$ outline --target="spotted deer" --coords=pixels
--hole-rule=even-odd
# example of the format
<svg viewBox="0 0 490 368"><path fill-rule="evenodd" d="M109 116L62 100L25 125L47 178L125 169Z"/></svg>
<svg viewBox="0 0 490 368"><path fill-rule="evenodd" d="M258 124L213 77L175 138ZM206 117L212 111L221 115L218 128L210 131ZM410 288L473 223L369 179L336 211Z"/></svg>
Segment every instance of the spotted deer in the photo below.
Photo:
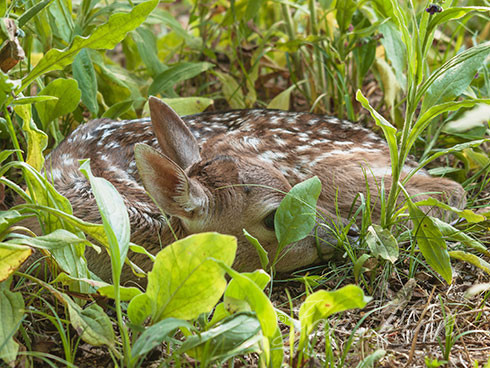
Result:
<svg viewBox="0 0 490 368"><path fill-rule="evenodd" d="M318 211L334 221L343 221L330 214L339 213L341 218L346 218L358 193L366 192L366 181L373 192L383 179L387 189L390 185L390 156L386 142L370 131L356 124L325 115L259 109L205 113L180 117L160 99L149 97L151 119L117 121L105 119L95 120L80 126L53 151L46 161L45 170L59 192L71 201L75 215L90 222L101 222L88 181L79 171L78 159L90 158L92 172L110 181L123 197L129 213L133 242L144 246L153 253L175 240L169 224L178 237L200 232L216 231L237 236L238 249L234 267L240 270L253 270L261 265L256 251L243 235L243 228L254 236L271 255L275 253L277 242L274 230L274 214L284 196L294 185L315 175L322 181L322 189L318 203ZM284 255L275 266L277 271L290 271L330 257L335 238L320 221L312 235L285 248ZM412 196L429 194L448 199L453 204L463 203L464 191L460 185L447 179L429 177L425 171L419 171L405 186ZM110 278L110 269L104 257L89 257L89 267L104 279ZM379 206L374 206L373 221L380 217ZM136 254L133 260L138 264L144 257ZM168 216L168 222L158 207Z"/></svg>

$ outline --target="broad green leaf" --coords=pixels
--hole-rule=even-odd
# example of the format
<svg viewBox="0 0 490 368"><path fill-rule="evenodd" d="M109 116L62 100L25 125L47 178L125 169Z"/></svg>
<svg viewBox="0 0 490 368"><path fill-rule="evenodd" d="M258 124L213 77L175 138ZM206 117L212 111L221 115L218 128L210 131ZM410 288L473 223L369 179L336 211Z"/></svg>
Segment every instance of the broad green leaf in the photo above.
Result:
<svg viewBox="0 0 490 368"><path fill-rule="evenodd" d="M383 34L382 40L380 40L385 50L386 56L389 60L395 72L396 77L400 86L405 90L407 81L404 72L406 68L406 47L402 40L402 35L395 25L390 20L380 25L379 31Z"/></svg>
<svg viewBox="0 0 490 368"><path fill-rule="evenodd" d="M162 100L170 106L177 114L181 116L195 114L199 113L203 111L208 107L213 104L213 100L208 98L196 97L181 97L177 98L163 98Z"/></svg>
<svg viewBox="0 0 490 368"><path fill-rule="evenodd" d="M96 72L98 84L98 91L107 105L112 106L122 102L125 104L131 99L132 93L130 87L122 76L117 74L120 71L114 66L104 64L104 60L101 58L94 57L93 62L94 68Z"/></svg>
<svg viewBox="0 0 490 368"><path fill-rule="evenodd" d="M129 110L133 105L133 101L132 99L128 99L117 103L113 105L106 111L104 113L102 116L104 118L116 119Z"/></svg>
<svg viewBox="0 0 490 368"><path fill-rule="evenodd" d="M244 235L248 241L256 250L259 257L261 263L261 267L265 270L269 263L268 253L262 246L257 239L247 232L245 228L243 231Z"/></svg>
<svg viewBox="0 0 490 368"><path fill-rule="evenodd" d="M247 107L245 101L245 96L244 96L240 86L236 81L231 75L216 71L214 73L220 81L222 85L222 91L225 98L229 104L231 108L236 109L242 109Z"/></svg>
<svg viewBox="0 0 490 368"><path fill-rule="evenodd" d="M158 4L159 0L150 0L137 5L128 13L118 13L114 14L109 18L108 22L96 28L94 32L88 37L75 37L71 45L63 50L53 49L49 50L30 73L23 79L21 89L22 90L38 77L50 71L59 70L72 63L75 57L83 48L102 49L112 49L122 40L129 31L133 30L143 22Z"/></svg>
<svg viewBox="0 0 490 368"><path fill-rule="evenodd" d="M393 263L398 259L399 253L399 249L398 244L395 237L391 233L389 229L384 229L378 225L374 224L369 226L367 235L366 236L366 241L372 253L376 257L380 257Z"/></svg>
<svg viewBox="0 0 490 368"><path fill-rule="evenodd" d="M80 102L81 94L77 81L73 79L68 79L58 78L49 84L39 92L39 95L44 95L57 97L57 99L43 102L36 105L36 109L43 125L46 128L50 122L57 118L70 113L73 112Z"/></svg>
<svg viewBox="0 0 490 368"><path fill-rule="evenodd" d="M287 245L305 238L312 230L316 222L316 204L321 191L321 183L317 176L295 185L281 202L274 217L274 223L276 235L279 243L279 248L278 252Z"/></svg>
<svg viewBox="0 0 490 368"><path fill-rule="evenodd" d="M0 164L4 161L12 154L16 152L17 152L17 150L11 149L12 150L5 149L0 152Z"/></svg>
<svg viewBox="0 0 490 368"><path fill-rule="evenodd" d="M20 267L23 263L32 253L32 249L26 246L19 245L6 243L0 243L0 282L6 280L14 271Z"/></svg>
<svg viewBox="0 0 490 368"><path fill-rule="evenodd" d="M413 222L417 243L420 250L428 264L445 279L448 284L451 284L452 280L452 269L446 243L442 234L438 227L434 223L433 219L423 212L409 200L407 200L410 214L410 218Z"/></svg>
<svg viewBox="0 0 490 368"><path fill-rule="evenodd" d="M260 323L252 312L244 312L226 318L217 325L211 329L196 335L191 336L186 339L178 351L179 356L186 352L200 361L205 357L209 361L221 360L238 355L242 355L260 350L257 343L262 339Z"/></svg>
<svg viewBox="0 0 490 368"><path fill-rule="evenodd" d="M361 103L364 108L368 110L378 126L382 129L389 146L390 156L392 164L398 162L398 151L396 133L397 132L396 128L392 125L380 114L370 105L368 101L359 89L356 94L356 99Z"/></svg>
<svg viewBox="0 0 490 368"><path fill-rule="evenodd" d="M27 155L26 162L38 171L40 171L44 163L44 158L42 153L47 146L48 138L46 134L37 127L32 119L31 105L16 105L14 108L15 112L22 118L23 122L22 128L27 137Z"/></svg>
<svg viewBox="0 0 490 368"><path fill-rule="evenodd" d="M202 313L209 312L215 305L224 292L226 285L226 281L224 277L224 271L210 256L221 260L228 265L232 265L236 251L236 237L214 233L202 233L193 235L177 241L161 250L157 255L152 271L148 273L148 284L146 293L138 296L131 301L128 308L128 315L137 317L137 322L141 321L138 309L150 310L153 324L168 317L179 318L189 320L195 318ZM149 303L149 308L144 305Z"/></svg>
<svg viewBox="0 0 490 368"><path fill-rule="evenodd" d="M109 250L110 252L114 275L120 275L129 248L130 232L130 224L127 209L121 196L110 182L103 178L93 176L90 169L89 160L85 160L80 167L80 171L85 175L90 182L101 216L104 227L110 246Z"/></svg>
<svg viewBox="0 0 490 368"><path fill-rule="evenodd" d="M0 358L10 365L15 361L19 347L18 343L14 341L13 337L19 327L24 315L24 308L25 310L23 295L19 292L12 292L7 289L9 282L2 282L0 285L0 315L2 319L2 323L0 323Z"/></svg>
<svg viewBox="0 0 490 368"><path fill-rule="evenodd" d="M0 211L0 234L3 234L5 230L6 230L11 226L24 218L18 211L10 209L11 210L4 211Z"/></svg>
<svg viewBox="0 0 490 368"><path fill-rule="evenodd" d="M55 36L56 37L61 39L67 44L71 42L75 32L75 25L72 17L72 8L70 0L56 0L46 9L49 15L51 28Z"/></svg>
<svg viewBox="0 0 490 368"><path fill-rule="evenodd" d="M434 72L419 90L419 94L426 90L422 105L421 112L422 114L431 107L451 100L463 93L473 80L477 72L482 66L490 53L490 41L473 47L458 54L445 63Z"/></svg>
<svg viewBox="0 0 490 368"><path fill-rule="evenodd" d="M75 58L72 65L73 78L76 80L81 91L81 99L84 104L92 114L97 115L99 107L97 100L97 81L94 67L89 52L83 48Z"/></svg>
<svg viewBox="0 0 490 368"><path fill-rule="evenodd" d="M268 109L272 109L289 110L290 106L290 97L292 92L296 87L296 85L293 85L281 92L272 99L267 106Z"/></svg>
<svg viewBox="0 0 490 368"><path fill-rule="evenodd" d="M172 89L178 83L192 78L213 67L213 64L206 62L180 62L170 67L156 76L149 88L149 94L153 95L162 94Z"/></svg>
<svg viewBox="0 0 490 368"><path fill-rule="evenodd" d="M258 285L246 275L238 273L222 262L218 261L219 263L233 279L236 284L236 288L240 290L232 294L243 296L243 301L247 303L250 307L251 311L255 312L261 326L262 332L268 343L267 346L264 342L264 350L266 358L265 365L273 367L280 367L283 360L283 345L281 333L277 323L277 315L271 302ZM235 304L237 299L225 294L224 301L225 305ZM253 274L260 279L263 277L260 272ZM231 302L226 299L231 298Z"/></svg>
<svg viewBox="0 0 490 368"><path fill-rule="evenodd" d="M69 311L70 321L77 332L84 341L94 346L106 345L112 347L115 345L115 337L110 318L108 316L101 307L96 304L92 304L83 309L75 303L67 296L63 299L66 301Z"/></svg>
<svg viewBox="0 0 490 368"><path fill-rule="evenodd" d="M490 275L490 263L489 263L483 259L482 258L470 253L463 251L450 251L449 253L450 257L456 259L464 261L469 263L477 267L485 272Z"/></svg>
<svg viewBox="0 0 490 368"><path fill-rule="evenodd" d="M357 308L364 308L371 298L365 296L362 289L354 285L348 285L338 290L333 291L320 290L308 296L305 301L301 306L299 312L299 318L302 326L301 332L299 349L304 347L308 337L318 323L333 314L347 310Z"/></svg>
<svg viewBox="0 0 490 368"><path fill-rule="evenodd" d="M172 318L167 318L145 329L135 342L131 350L132 360L134 363L139 358L143 357L155 347L159 345L174 331L180 328L184 328L190 331L195 330L194 326L188 322L183 320Z"/></svg>

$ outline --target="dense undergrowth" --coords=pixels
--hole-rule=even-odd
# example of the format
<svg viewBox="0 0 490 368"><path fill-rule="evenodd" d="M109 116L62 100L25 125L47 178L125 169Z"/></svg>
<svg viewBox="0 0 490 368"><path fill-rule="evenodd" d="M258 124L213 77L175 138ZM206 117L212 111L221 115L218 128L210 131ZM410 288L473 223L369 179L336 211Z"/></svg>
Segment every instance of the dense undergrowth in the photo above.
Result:
<svg viewBox="0 0 490 368"><path fill-rule="evenodd" d="M333 314L365 306L375 295L380 310L393 307L384 288L394 277L404 286L425 273L435 285L449 285L455 280L454 267L463 264L489 281L489 188L488 126L490 34L489 7L478 1L429 3L425 1L254 1L212 2L186 1L174 3L106 1L0 1L2 48L0 55L0 147L0 359L9 366L99 366L85 362L87 347L101 346L97 353L115 366L148 366L150 359L157 366L206 366L216 364L302 367L309 362L326 366L390 366L391 352L371 342L365 345L359 335L363 321L379 309L372 307L350 327L348 337L338 335L338 322L324 321ZM129 242L129 219L110 215L126 212L118 193L105 180L91 176L89 161L81 166L91 184L103 218L103 225L88 224L72 216L71 205L40 173L45 157L73 128L93 117L134 119L146 114L146 102L149 95L159 95L181 115L212 109L262 107L322 112L369 124L389 141L393 178L388 198L381 198L382 214L380 224L371 224L369 200L362 198L356 215L362 222L358 244L345 244L343 264L332 264L294 275L294 280L305 285L301 292L289 295L285 304L271 303L271 294L277 282L268 262L275 256L261 253L264 270L240 274L231 268L237 243L231 236L206 233L183 239L149 257L155 262L145 289L119 286L121 269L128 252L145 250ZM435 200L396 206L403 193L402 167L411 153L434 175L447 176L462 183L467 193L467 208L459 211ZM458 331L450 302L439 295L444 329L434 355L425 355L425 366L436 367L449 362L454 347L471 331ZM315 204L320 183L314 178L293 188L279 209L294 219ZM105 247L111 256L113 285L96 280L83 256L86 247ZM482 301L471 307L481 315L471 322L475 330L487 328L489 284L479 284L473 293ZM420 206L440 207L458 219L450 224L421 214ZM172 257L186 257L187 248L198 249L186 262L200 266L191 271L173 268ZM30 216L38 218L45 234L37 237L19 223ZM35 262L21 272L17 269L30 258L34 248L43 252L50 262ZM307 235L314 224L313 218L300 225L294 239ZM468 356L467 366L490 365L490 358ZM55 353L38 345L44 338L58 345ZM283 239L290 224L277 222L276 234ZM176 288L157 292L159 285L171 279ZM415 226L405 227L407 212Z"/></svg>

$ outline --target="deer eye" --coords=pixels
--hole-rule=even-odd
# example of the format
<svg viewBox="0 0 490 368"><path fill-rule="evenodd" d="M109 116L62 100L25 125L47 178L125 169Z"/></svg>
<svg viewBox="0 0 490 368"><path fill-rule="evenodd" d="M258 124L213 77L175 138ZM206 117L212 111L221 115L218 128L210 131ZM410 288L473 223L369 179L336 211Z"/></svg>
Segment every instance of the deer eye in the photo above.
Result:
<svg viewBox="0 0 490 368"><path fill-rule="evenodd" d="M276 210L274 210L268 214L263 220L263 223L266 228L271 231L273 231L275 230L274 221Z"/></svg>

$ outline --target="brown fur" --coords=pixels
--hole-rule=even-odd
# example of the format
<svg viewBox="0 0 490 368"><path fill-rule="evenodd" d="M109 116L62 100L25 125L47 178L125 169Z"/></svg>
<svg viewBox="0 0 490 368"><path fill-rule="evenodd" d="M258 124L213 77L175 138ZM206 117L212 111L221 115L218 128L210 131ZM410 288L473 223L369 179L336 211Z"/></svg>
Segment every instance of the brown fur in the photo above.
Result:
<svg viewBox="0 0 490 368"><path fill-rule="evenodd" d="M246 229L259 240L272 258L278 245L274 232L264 226L264 218L277 208L284 194L294 185L316 174L322 182L322 190L318 204L319 210L327 214L336 213L336 200L341 216L347 217L355 197L365 192L367 179L375 203L379 184L383 180L387 189L391 184L389 151L385 142L373 133L353 123L322 115L266 110L249 110L201 114L179 118L167 105L155 98L150 98L151 122L147 119L117 122L105 119L92 121L78 128L53 151L46 161L45 169L58 191L69 199L77 216L91 222L101 221L88 183L78 169L78 159L91 158L92 173L110 180L123 197L128 208L132 229L131 241L145 246L152 254L174 240L163 216L146 194L146 189L170 218L172 226L179 237L202 231L217 231L237 236L239 244L235 265L239 270L251 270L261 265L255 250L244 238L242 230ZM450 180L431 177L421 170L408 183L406 187L411 196L434 191L439 198L447 197L451 205L463 205L464 191L460 185ZM287 271L310 264L330 255L332 250L326 246L317 250L317 240L311 236L287 248L287 253L275 267L280 271ZM107 260L99 256L89 258L89 267L104 279L111 278ZM336 242L323 225L315 229L326 242ZM373 214L375 222L380 216L379 205L375 207ZM144 256L134 255L133 262L144 262ZM415 162L408 162L407 169L414 168Z"/></svg>

